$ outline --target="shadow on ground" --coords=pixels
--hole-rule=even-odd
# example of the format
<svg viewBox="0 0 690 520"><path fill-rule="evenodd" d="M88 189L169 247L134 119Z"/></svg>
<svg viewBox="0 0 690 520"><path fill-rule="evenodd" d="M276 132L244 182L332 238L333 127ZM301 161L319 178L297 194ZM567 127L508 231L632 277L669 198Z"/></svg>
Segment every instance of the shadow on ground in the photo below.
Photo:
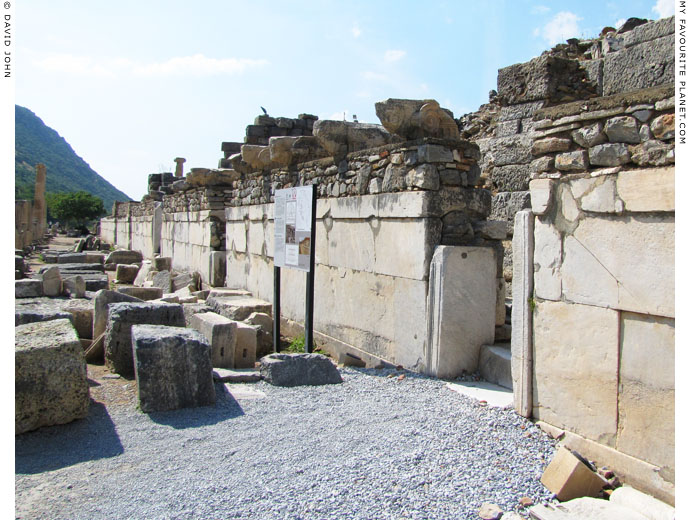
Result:
<svg viewBox="0 0 690 520"><path fill-rule="evenodd" d="M59 469L86 461L112 457L122 454L124 450L110 415L102 403L91 401L88 417L63 425L44 427L32 432L28 432L15 437L15 474L32 474Z"/></svg>
<svg viewBox="0 0 690 520"><path fill-rule="evenodd" d="M156 423L170 426L176 429L196 428L196 427L212 425L226 420L235 418L244 415L244 411L238 402L228 391L224 384L220 383L215 383L216 397L216 402L214 406L209 406L194 408L189 408L160 412L153 412L148 414L149 418Z"/></svg>

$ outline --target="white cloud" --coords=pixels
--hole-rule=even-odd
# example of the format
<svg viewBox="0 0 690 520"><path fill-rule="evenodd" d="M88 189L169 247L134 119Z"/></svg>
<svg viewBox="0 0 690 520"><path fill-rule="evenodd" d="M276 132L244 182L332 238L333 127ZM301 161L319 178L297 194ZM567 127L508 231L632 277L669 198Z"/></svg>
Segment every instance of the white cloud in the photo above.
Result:
<svg viewBox="0 0 690 520"><path fill-rule="evenodd" d="M209 58L201 54L182 57L175 57L163 62L141 63L134 62L125 58L105 59L96 59L86 56L79 56L55 53L47 55L34 61L35 65L48 72L60 72L72 75L80 75L96 77L115 77L127 74L150 77L159 76L184 75L202 76L230 74L239 74L252 67L260 67L269 63L265 60L227 58L221 59Z"/></svg>
<svg viewBox="0 0 690 520"><path fill-rule="evenodd" d="M358 38L362 33L362 32L358 25L355 24L352 28L351 31L354 38Z"/></svg>
<svg viewBox="0 0 690 520"><path fill-rule="evenodd" d="M622 19L617 20L614 25L615 28L618 29L624 24L626 20L625 18L620 18Z"/></svg>
<svg viewBox="0 0 690 520"><path fill-rule="evenodd" d="M564 11L558 13L541 28L534 31L534 35L540 35L547 41L549 45L554 45L569 38L578 36L581 32L578 23L582 18L570 12Z"/></svg>
<svg viewBox="0 0 690 520"><path fill-rule="evenodd" d="M543 15L551 11L550 7L542 5L534 5L530 10L531 14Z"/></svg>
<svg viewBox="0 0 690 520"><path fill-rule="evenodd" d="M385 81L389 78L384 74L370 71L365 71L363 72L362 73L362 77L367 80L374 81Z"/></svg>
<svg viewBox="0 0 690 520"><path fill-rule="evenodd" d="M652 9L652 10L658 14L660 18L663 18L673 16L675 12L674 8L674 4L675 0L658 0Z"/></svg>
<svg viewBox="0 0 690 520"><path fill-rule="evenodd" d="M384 60L390 63L398 61L406 55L406 51L400 50L387 50L384 55Z"/></svg>

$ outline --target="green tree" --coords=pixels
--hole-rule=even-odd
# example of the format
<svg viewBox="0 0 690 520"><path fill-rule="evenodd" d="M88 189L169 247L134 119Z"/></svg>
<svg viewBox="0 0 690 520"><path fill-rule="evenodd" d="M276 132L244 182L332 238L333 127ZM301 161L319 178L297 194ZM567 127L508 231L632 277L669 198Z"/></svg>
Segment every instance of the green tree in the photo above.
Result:
<svg viewBox="0 0 690 520"><path fill-rule="evenodd" d="M106 215L102 199L83 191L76 192L48 194L47 199L48 210L51 216L64 223L74 226L82 226L91 221Z"/></svg>

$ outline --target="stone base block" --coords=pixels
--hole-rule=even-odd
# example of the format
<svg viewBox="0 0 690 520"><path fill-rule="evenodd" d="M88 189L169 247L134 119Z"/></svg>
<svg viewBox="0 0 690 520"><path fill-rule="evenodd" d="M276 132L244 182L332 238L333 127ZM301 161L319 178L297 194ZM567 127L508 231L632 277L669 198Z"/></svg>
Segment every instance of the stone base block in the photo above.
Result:
<svg viewBox="0 0 690 520"><path fill-rule="evenodd" d="M228 296L218 297L210 295L206 301L207 305L211 306L215 312L232 320L243 321L249 317L252 313L257 312L264 313L270 315L272 312L272 304L268 302L254 298L238 296Z"/></svg>
<svg viewBox="0 0 690 520"><path fill-rule="evenodd" d="M116 278L119 283L134 283L138 273L139 269L139 265L118 264L116 268Z"/></svg>
<svg viewBox="0 0 690 520"><path fill-rule="evenodd" d="M233 368L235 361L235 348L237 340L236 332L237 328L236 323L218 314L211 312L206 313L199 313L192 316L191 321L191 327L201 333L207 340L211 347L211 354L212 366L215 368Z"/></svg>
<svg viewBox="0 0 690 520"><path fill-rule="evenodd" d="M237 339L235 349L235 357L234 366L237 368L253 368L256 361L256 357L258 333L258 327L241 322L235 322Z"/></svg>
<svg viewBox="0 0 690 520"><path fill-rule="evenodd" d="M15 281L15 298L28 298L43 297L43 285L42 280L34 279L23 279Z"/></svg>
<svg viewBox="0 0 690 520"><path fill-rule="evenodd" d="M83 349L69 320L59 319L50 321L26 324L15 327L15 433L18 434L45 426L67 423L87 416L89 408L89 393Z"/></svg>
<svg viewBox="0 0 690 520"><path fill-rule="evenodd" d="M275 386L289 386L336 384L343 381L335 365L325 356L318 354L290 354L274 353L261 359L260 373L264 380Z"/></svg>
<svg viewBox="0 0 690 520"><path fill-rule="evenodd" d="M163 294L163 290L158 287L121 287L116 291L126 295L135 297L145 301L153 300L161 298Z"/></svg>
<svg viewBox="0 0 690 520"><path fill-rule="evenodd" d="M209 345L200 333L184 328L153 325L134 325L132 329L132 346L139 401L142 412L152 412L211 405L215 403L215 391L213 380Z"/></svg>

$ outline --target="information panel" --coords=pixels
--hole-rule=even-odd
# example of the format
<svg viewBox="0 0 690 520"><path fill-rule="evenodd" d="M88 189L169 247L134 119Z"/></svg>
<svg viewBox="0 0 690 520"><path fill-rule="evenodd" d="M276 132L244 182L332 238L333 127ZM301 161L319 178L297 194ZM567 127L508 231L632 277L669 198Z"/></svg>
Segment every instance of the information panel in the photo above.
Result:
<svg viewBox="0 0 690 520"><path fill-rule="evenodd" d="M285 189L276 190L274 213L275 235L274 266L279 267L287 267L310 272L310 257L312 238L312 206L313 186L305 186Z"/></svg>

